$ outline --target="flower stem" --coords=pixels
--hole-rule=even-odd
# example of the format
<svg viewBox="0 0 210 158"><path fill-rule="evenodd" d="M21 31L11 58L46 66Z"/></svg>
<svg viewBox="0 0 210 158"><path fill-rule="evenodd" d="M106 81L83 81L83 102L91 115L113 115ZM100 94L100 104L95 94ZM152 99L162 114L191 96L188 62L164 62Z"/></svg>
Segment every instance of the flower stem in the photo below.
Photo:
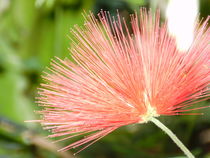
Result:
<svg viewBox="0 0 210 158"><path fill-rule="evenodd" d="M173 132L162 123L157 119L153 117L149 120L151 121L157 126L163 130L176 144L185 154L188 158L195 158L195 157L185 146L177 137Z"/></svg>

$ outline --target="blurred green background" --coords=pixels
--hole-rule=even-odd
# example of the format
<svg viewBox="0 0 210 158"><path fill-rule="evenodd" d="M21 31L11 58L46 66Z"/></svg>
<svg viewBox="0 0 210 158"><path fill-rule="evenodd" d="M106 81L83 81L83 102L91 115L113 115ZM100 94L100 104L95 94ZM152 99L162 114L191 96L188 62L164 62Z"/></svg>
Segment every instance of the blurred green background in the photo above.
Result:
<svg viewBox="0 0 210 158"><path fill-rule="evenodd" d="M33 112L39 108L35 105L35 98L37 94L37 88L41 80L42 71L49 65L50 59L56 56L62 58L67 57L71 58L68 49L70 46L70 42L67 36L71 36L69 32L70 28L75 24L82 25L83 23L82 12L92 10L96 15L101 9L108 10L115 15L118 8L120 12L127 20L129 14L141 6L154 9L165 5L167 0L70 0L0 0L0 158L70 158L75 150L64 153L59 153L55 151L63 146L72 142L71 140L57 144L53 144L49 140L45 139L47 133L41 129L40 125L32 123L24 123L25 120L37 119L39 117ZM172 157L181 158L182 153L170 139L170 138L154 125L150 123L143 125L132 125L120 128L77 155L75 157L86 158L157 158ZM200 110L206 114L202 116L181 116L161 117L162 122L168 126L189 148L199 158L210 158L210 109ZM210 14L210 1L206 0L200 0L200 13L203 18ZM198 104L206 105L210 103L207 101Z"/></svg>

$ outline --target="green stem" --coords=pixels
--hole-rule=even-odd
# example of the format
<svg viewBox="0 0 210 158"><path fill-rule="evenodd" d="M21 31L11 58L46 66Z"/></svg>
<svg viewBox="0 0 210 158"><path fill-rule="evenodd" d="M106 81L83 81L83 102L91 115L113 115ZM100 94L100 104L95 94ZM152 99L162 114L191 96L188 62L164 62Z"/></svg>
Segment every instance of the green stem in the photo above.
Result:
<svg viewBox="0 0 210 158"><path fill-rule="evenodd" d="M185 146L177 137L173 132L162 123L157 119L153 117L149 120L151 121L157 126L165 132L176 144L185 154L188 158L195 158L195 157Z"/></svg>

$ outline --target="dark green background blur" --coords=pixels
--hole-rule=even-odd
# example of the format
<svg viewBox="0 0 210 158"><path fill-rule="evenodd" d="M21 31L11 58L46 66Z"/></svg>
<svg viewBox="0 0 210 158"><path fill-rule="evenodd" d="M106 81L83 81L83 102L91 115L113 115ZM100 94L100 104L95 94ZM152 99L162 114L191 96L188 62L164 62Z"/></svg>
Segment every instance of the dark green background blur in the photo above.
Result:
<svg viewBox="0 0 210 158"><path fill-rule="evenodd" d="M59 153L55 151L66 144L70 144L73 140L69 140L55 144L51 143L52 140L45 139L47 132L42 130L39 124L31 123L23 123L26 120L38 119L38 116L33 112L39 108L35 105L35 98L37 94L37 88L41 80L42 71L49 65L50 59L57 56L62 58L71 56L68 50L70 46L70 42L67 36L71 36L69 32L70 28L75 24L82 25L83 21L82 14L83 10L87 11L91 10L96 14L101 9L108 10L115 15L117 8L123 16L128 19L128 15L141 6L154 9L158 6L164 8L166 0L104 0L0 0L0 158L70 158L73 152L78 150L73 150L66 153ZM159 129L154 125L149 123L144 125L132 125L120 128L80 153L75 157L86 158L158 158L173 157L180 158L183 154L171 140ZM189 148L198 158L210 158L210 108L201 111L206 115L196 116L180 116L162 117L160 118ZM200 15L206 17L210 11L210 1L206 0L200 0ZM198 104L209 105L208 101Z"/></svg>

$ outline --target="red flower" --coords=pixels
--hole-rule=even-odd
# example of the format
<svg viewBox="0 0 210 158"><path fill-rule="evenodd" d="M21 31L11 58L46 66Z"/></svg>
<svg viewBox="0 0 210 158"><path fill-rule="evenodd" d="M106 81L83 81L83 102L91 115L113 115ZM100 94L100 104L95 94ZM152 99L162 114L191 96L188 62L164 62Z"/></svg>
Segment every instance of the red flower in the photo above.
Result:
<svg viewBox="0 0 210 158"><path fill-rule="evenodd" d="M201 100L209 98L210 60L210 29L206 27L208 19L201 25L197 24L195 34L194 40L190 48L185 52L181 52L177 48L175 39L169 35L167 28L167 22L160 26L160 19L158 13L154 19L145 9L141 9L139 16L135 15L131 15L131 20L132 30L130 31L127 26L125 21L118 16L116 20L107 13L102 11L98 16L99 20L96 19L92 13L85 17L86 21L83 28L76 26L72 32L73 35L71 52L76 65L68 60L62 60L58 58L52 62L51 72L43 77L47 83L43 84L39 92L40 96L38 100L39 105L45 108L40 112L43 117L39 122L44 126L44 129L52 130L53 134L48 137L55 137L66 136L65 139L89 133L88 136L80 140L61 149L62 151L77 147L89 143L83 149L120 127L125 125L137 123L144 123L149 121L153 118L162 115L173 115L194 114L192 113L182 113L203 107L191 108L192 104Z"/></svg>

